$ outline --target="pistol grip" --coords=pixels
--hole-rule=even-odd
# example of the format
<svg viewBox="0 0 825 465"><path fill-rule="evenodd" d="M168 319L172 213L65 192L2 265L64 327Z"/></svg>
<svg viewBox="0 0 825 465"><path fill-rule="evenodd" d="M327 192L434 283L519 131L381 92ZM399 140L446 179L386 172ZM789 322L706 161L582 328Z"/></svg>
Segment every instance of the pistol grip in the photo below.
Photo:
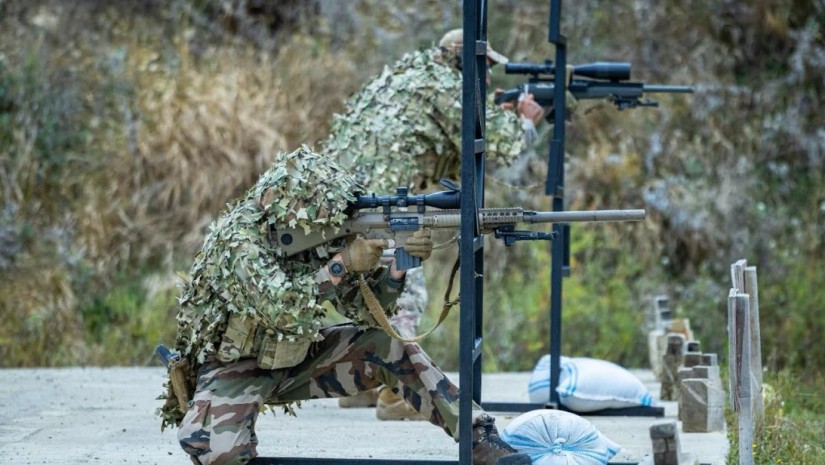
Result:
<svg viewBox="0 0 825 465"><path fill-rule="evenodd" d="M422 261L420 257L415 257L406 252L407 251L403 248L400 247L395 249L395 254L396 268L400 271L402 271L421 266Z"/></svg>

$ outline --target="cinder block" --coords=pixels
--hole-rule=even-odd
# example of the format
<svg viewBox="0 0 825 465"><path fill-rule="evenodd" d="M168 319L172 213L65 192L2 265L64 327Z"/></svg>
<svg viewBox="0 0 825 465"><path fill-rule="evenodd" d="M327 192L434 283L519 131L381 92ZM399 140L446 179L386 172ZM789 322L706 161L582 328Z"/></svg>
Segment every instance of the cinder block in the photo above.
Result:
<svg viewBox="0 0 825 465"><path fill-rule="evenodd" d="M716 387L714 382L708 379L693 378L681 380L678 418L682 421L682 430L686 432L701 432L720 431L724 429L724 402L725 396L724 391Z"/></svg>
<svg viewBox="0 0 825 465"><path fill-rule="evenodd" d="M702 356L702 365L707 366L718 366L718 359L717 354L713 353L703 353Z"/></svg>
<svg viewBox="0 0 825 465"><path fill-rule="evenodd" d="M684 359L684 351L685 339L683 335L670 332L667 336L668 345L665 354L662 358L662 370L660 398L663 400L677 400L679 395L678 380L678 370L682 366Z"/></svg>
<svg viewBox="0 0 825 465"><path fill-rule="evenodd" d="M653 445L652 449L654 453L661 453L667 451L668 447L667 440L662 438L652 439L652 445Z"/></svg>
<svg viewBox="0 0 825 465"><path fill-rule="evenodd" d="M691 340L687 342L686 347L686 351L689 352L701 352L701 345L700 341L696 340Z"/></svg>
<svg viewBox="0 0 825 465"><path fill-rule="evenodd" d="M683 365L686 367L692 367L697 366L702 364L702 353L698 352L689 351L685 353L684 358Z"/></svg>
<svg viewBox="0 0 825 465"><path fill-rule="evenodd" d="M670 420L661 420L653 423L649 429L651 439L671 439L676 437L677 431L677 425L676 421Z"/></svg>

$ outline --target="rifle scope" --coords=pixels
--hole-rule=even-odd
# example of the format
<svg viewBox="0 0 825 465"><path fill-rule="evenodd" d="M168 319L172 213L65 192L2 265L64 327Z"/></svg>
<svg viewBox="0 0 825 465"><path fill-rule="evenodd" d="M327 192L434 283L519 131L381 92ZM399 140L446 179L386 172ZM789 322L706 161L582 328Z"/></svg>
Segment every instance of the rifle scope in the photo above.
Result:
<svg viewBox="0 0 825 465"><path fill-rule="evenodd" d="M353 205L357 209L375 208L384 207L403 207L428 206L443 209L456 209L460 208L460 191L454 190L441 191L424 195L407 195L407 188L399 188L397 195L376 196L375 194L367 195L358 195Z"/></svg>
<svg viewBox="0 0 825 465"><path fill-rule="evenodd" d="M573 66L573 74L594 79L613 81L629 80L631 72L631 64L628 62L596 62ZM505 74L527 74L538 75L540 74L551 75L555 73L555 66L549 61L542 64L526 62L520 63L509 63L505 64Z"/></svg>

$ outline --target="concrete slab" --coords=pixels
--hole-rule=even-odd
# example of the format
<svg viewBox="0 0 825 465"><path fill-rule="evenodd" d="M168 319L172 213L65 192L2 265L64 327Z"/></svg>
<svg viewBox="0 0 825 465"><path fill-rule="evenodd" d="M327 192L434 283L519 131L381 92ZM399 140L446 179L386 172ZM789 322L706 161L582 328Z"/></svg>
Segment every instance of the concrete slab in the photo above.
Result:
<svg viewBox="0 0 825 465"><path fill-rule="evenodd" d="M124 367L116 368L0 369L0 464L143 464L166 465L191 463L176 442L176 429L160 433L158 417L153 413L161 402L156 400L164 380L164 372L161 368ZM458 446L439 429L426 422L382 422L375 419L373 409L339 409L336 400L314 400L303 404L297 418L267 413L258 421L259 453L264 456L278 456L456 460L458 455ZM646 417L586 417L604 434L624 448L612 462L640 462L652 455L648 427L658 419ZM526 402L529 373L493 373L483 377L483 401ZM722 465L729 446L725 433L680 433L682 449L705 463ZM649 370L634 371L658 396L659 388ZM662 402L668 418L676 418L676 402ZM518 414L497 414L497 423L501 429Z"/></svg>

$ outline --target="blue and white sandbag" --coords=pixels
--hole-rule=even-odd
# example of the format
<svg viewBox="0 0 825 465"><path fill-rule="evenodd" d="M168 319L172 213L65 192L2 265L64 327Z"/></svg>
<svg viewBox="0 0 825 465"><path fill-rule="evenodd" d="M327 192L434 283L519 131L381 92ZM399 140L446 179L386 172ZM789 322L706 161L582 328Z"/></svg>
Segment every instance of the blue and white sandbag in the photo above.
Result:
<svg viewBox="0 0 825 465"><path fill-rule="evenodd" d="M560 361L560 374L557 389L560 403L572 411L584 413L603 409L639 406L651 406L653 402L653 395L640 380L628 370L612 362L597 359L580 357L574 358L561 356ZM530 402L541 403L549 402L550 356L544 355L535 366L528 385Z"/></svg>
<svg viewBox="0 0 825 465"><path fill-rule="evenodd" d="M529 455L534 465L606 465L610 459L616 455L621 447L600 433L592 423L577 415L568 412L548 409L528 412L514 419L500 433L501 438L518 451Z"/></svg>

